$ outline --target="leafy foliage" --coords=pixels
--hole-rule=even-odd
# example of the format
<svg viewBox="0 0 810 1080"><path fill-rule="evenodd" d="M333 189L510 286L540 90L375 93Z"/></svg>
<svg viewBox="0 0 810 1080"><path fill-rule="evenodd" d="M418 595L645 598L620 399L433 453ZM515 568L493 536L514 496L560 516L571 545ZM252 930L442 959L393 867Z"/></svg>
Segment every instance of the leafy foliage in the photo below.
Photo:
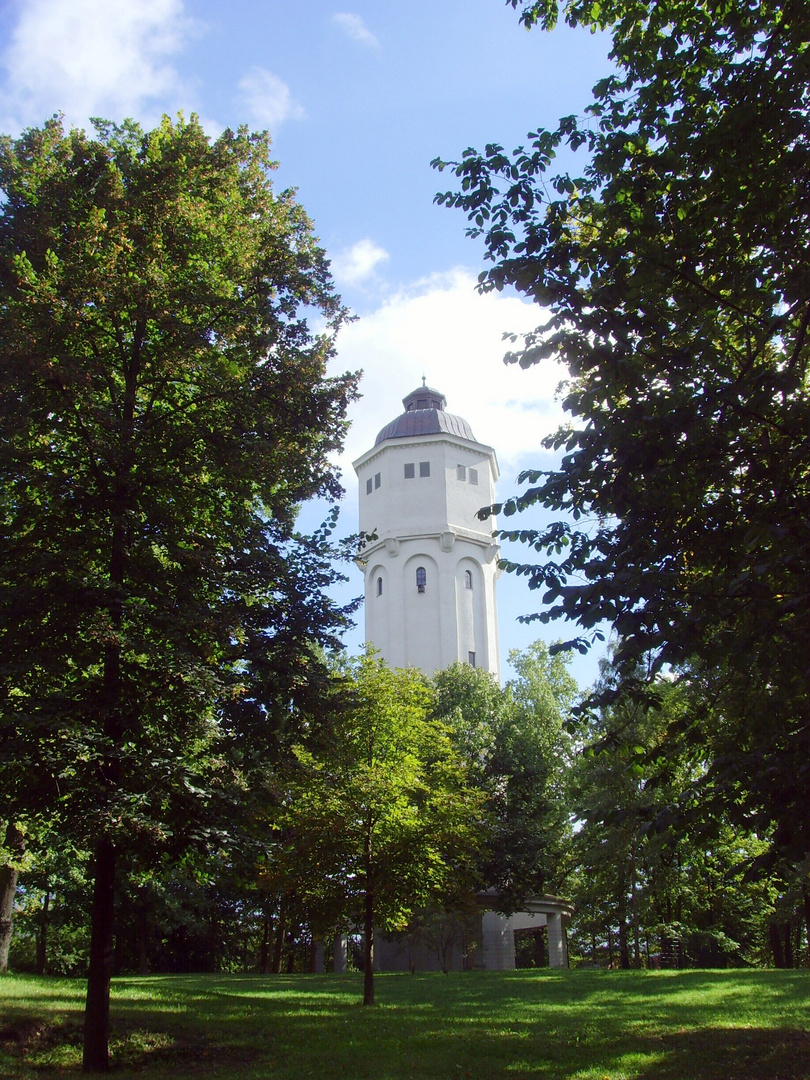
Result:
<svg viewBox="0 0 810 1080"><path fill-rule="evenodd" d="M9 814L58 811L78 839L96 846L96 925L110 935L115 854L119 846L183 844L220 824L237 777L226 759L232 743L271 746L276 726L307 681L312 640L331 640L343 614L323 602L319 587L329 579L322 541L294 537L295 509L305 497L339 492L327 455L341 444L355 377L325 378L334 333L344 317L308 219L290 192L273 192L268 136L226 131L212 144L196 119L163 122L153 131L98 121L95 139L54 119L19 139L0 139L0 345L4 366L0 395L0 541L0 690L4 793ZM313 336L306 321L307 312L322 315L328 330ZM110 948L94 938L90 978ZM105 1067L106 1051L97 1053L93 1067Z"/></svg>
<svg viewBox="0 0 810 1080"><path fill-rule="evenodd" d="M570 839L570 819L564 778L570 763L570 739L565 728L577 692L563 655L550 657L544 643L538 641L523 653L515 650L508 657L517 675L501 690L488 672L458 664L436 673L434 715L450 727L465 758L472 782L484 793L491 824L480 873L483 886L497 890L503 911L516 910L527 896L563 889L568 869L567 850Z"/></svg>
<svg viewBox="0 0 810 1080"><path fill-rule="evenodd" d="M712 777L724 781L728 800L779 824L774 843L797 859L810 850L808 690L810 645L808 553L810 549L808 469L810 288L803 251L810 211L808 103L808 7L794 0L737 5L671 0L651 5L618 0L597 4L574 1L564 7L569 24L611 28L617 73L597 84L586 118L564 117L555 131L534 131L530 144L509 154L494 143L452 165L461 190L437 195L438 202L465 210L493 265L479 277L482 290L515 288L545 309L546 319L506 360L528 366L558 356L572 374L562 401L573 422L546 442L561 455L557 468L523 474L529 488L497 509L508 515L540 505L564 515L545 529L506 530L501 535L526 542L543 560L508 566L540 591L547 609L528 618L576 620L582 634L570 644L586 649L606 620L618 634L617 662L631 670L643 660L653 676L668 665L699 664L723 683L728 714L725 737L715 740ZM588 153L580 173L551 173L555 154L563 146ZM522 3L523 23L554 25L557 4Z"/></svg>
<svg viewBox="0 0 810 1080"><path fill-rule="evenodd" d="M344 670L339 694L345 698L335 717L330 738L320 754L301 746L296 751L300 767L290 778L288 802L277 824L288 851L280 857L288 869L288 875L316 918L325 911L365 925L365 1004L373 1004L373 928L403 929L416 908L430 902L441 905L472 884L481 832L481 799L467 784L463 764L442 724L428 717L432 694L423 676L414 669L391 669L368 652Z"/></svg>

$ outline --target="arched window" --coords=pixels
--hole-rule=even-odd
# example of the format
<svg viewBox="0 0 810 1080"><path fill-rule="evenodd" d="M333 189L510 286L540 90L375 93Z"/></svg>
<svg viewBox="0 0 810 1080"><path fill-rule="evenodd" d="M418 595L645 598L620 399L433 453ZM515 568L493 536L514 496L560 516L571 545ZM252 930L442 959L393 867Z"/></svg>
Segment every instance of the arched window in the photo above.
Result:
<svg viewBox="0 0 810 1080"><path fill-rule="evenodd" d="M382 595L383 591L383 582L382 577L378 577L376 581L376 595L378 596Z"/></svg>
<svg viewBox="0 0 810 1080"><path fill-rule="evenodd" d="M473 589L473 580L472 573L469 569L464 571L464 578L465 588L471 590Z"/></svg>
<svg viewBox="0 0 810 1080"><path fill-rule="evenodd" d="M416 584L418 592L423 593L425 592L426 584L426 570L422 567L416 568Z"/></svg>

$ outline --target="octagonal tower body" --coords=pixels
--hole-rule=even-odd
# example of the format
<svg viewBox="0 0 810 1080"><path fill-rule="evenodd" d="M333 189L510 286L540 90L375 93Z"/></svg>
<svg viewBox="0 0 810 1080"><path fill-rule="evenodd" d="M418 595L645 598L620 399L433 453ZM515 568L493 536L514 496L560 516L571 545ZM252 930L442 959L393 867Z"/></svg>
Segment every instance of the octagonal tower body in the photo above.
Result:
<svg viewBox="0 0 810 1080"><path fill-rule="evenodd" d="M493 502L498 466L494 449L477 441L466 421L447 412L445 395L424 385L403 398L404 412L380 431L374 446L353 463L359 482L360 532L377 535L365 548L360 559L365 579L365 637L392 667L415 666L429 673L458 661L481 667L500 677L495 587L498 546L493 540L494 518L480 522L476 512Z"/></svg>

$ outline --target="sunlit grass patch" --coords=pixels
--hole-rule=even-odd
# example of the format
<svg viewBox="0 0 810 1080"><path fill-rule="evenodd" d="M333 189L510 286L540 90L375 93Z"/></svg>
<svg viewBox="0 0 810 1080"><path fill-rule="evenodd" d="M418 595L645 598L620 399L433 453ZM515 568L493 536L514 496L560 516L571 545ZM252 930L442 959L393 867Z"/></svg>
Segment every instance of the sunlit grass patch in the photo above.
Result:
<svg viewBox="0 0 810 1080"><path fill-rule="evenodd" d="M377 984L378 1007L370 1009L361 1006L361 975L127 977L113 981L113 1055L116 1080L183 1080L201 1076L209 1080L434 1080L447 1077L481 1080L703 1080L810 1080L810 972L675 972L476 972L451 975L381 975ZM13 978L0 980L1 1024L18 1024L20 1038L0 1042L0 1075L16 1080L80 1074L83 983L67 980Z"/></svg>

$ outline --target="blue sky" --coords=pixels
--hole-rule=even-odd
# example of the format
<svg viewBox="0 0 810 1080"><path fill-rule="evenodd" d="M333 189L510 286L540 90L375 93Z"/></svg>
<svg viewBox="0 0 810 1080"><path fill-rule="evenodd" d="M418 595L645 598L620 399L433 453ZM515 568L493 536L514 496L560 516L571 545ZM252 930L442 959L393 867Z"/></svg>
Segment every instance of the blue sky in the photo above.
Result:
<svg viewBox="0 0 810 1080"><path fill-rule="evenodd" d="M448 397L448 409L467 418L478 440L495 446L501 466L500 498L512 493L520 469L547 463L539 441L563 419L553 395L565 372L554 365L526 372L502 366L502 332L529 330L543 315L514 296L478 296L473 285L482 264L482 248L466 237L464 216L433 205L434 194L451 183L428 166L433 157L456 158L465 148L495 141L512 150L528 132L586 107L592 85L609 71L608 38L562 27L549 34L523 31L513 10L500 0L410 0L406 3L298 0L7 0L0 7L0 131L13 135L61 110L70 122L86 127L90 115L120 120L129 115L149 126L163 113L197 112L211 134L242 123L271 131L278 160L277 185L295 187L332 262L339 291L359 319L340 335L337 369L364 369L363 400L352 409L352 427L341 462L347 494L342 518L347 532L355 526L357 501L350 462L370 446L378 430L401 411L401 398L426 377ZM515 617L538 606L521 581L504 576L498 584L502 655L535 639L572 636L565 626L521 626ZM583 686L596 675L596 656L576 660L573 670Z"/></svg>

